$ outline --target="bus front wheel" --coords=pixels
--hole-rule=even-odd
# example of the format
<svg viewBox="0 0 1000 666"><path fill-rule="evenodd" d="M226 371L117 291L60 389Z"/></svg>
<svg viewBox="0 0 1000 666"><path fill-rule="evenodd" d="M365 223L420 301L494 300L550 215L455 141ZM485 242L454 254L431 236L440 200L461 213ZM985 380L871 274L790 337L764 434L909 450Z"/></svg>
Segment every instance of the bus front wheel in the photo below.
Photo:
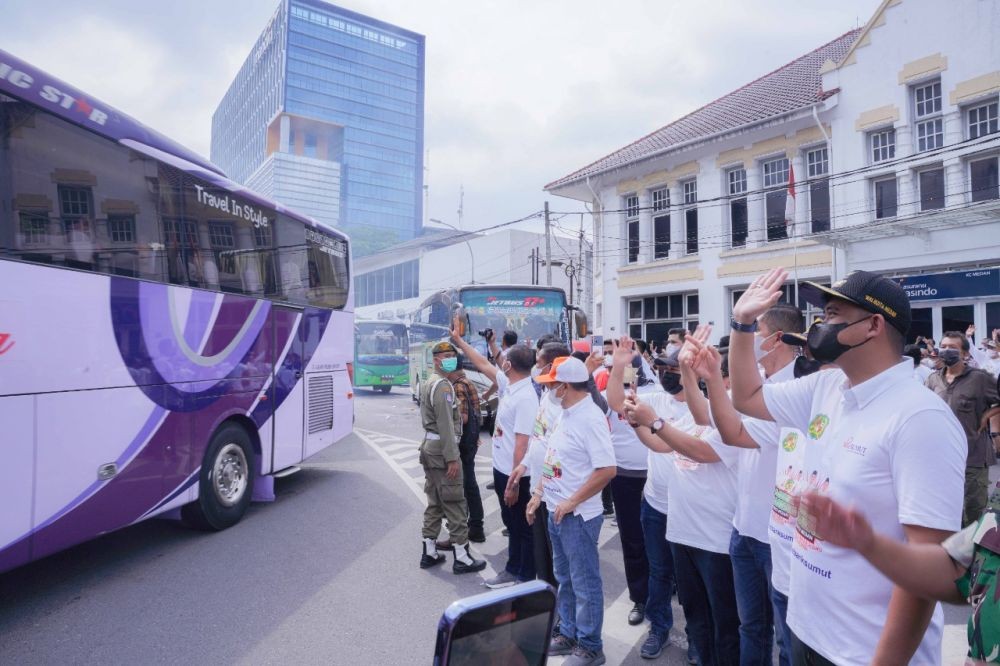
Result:
<svg viewBox="0 0 1000 666"><path fill-rule="evenodd" d="M212 438L205 452L199 476L199 499L182 507L182 516L186 522L196 528L209 531L218 531L232 526L242 518L251 501L254 477L253 449L249 435L244 428L232 422L220 428Z"/></svg>

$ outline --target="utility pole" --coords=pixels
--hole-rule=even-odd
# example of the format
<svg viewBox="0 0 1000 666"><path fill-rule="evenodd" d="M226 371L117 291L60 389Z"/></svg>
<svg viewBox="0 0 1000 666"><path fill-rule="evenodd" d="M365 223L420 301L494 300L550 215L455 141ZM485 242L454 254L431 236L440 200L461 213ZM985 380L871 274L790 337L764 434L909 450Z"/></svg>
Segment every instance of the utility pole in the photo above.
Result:
<svg viewBox="0 0 1000 666"><path fill-rule="evenodd" d="M578 241L578 263L577 265L580 276L577 280L577 303L579 307L583 302L583 295L582 280L584 272L584 265L583 244L584 240L583 221L583 217L581 213L581 223Z"/></svg>
<svg viewBox="0 0 1000 666"><path fill-rule="evenodd" d="M551 251L551 234L550 221L549 204L546 200L544 204L545 236L545 259L547 275L547 286L552 286L552 274Z"/></svg>
<svg viewBox="0 0 1000 666"><path fill-rule="evenodd" d="M578 269L574 264L572 257L568 263L564 268L564 272L569 279L569 304L574 305L573 293L574 285L574 279L576 278Z"/></svg>

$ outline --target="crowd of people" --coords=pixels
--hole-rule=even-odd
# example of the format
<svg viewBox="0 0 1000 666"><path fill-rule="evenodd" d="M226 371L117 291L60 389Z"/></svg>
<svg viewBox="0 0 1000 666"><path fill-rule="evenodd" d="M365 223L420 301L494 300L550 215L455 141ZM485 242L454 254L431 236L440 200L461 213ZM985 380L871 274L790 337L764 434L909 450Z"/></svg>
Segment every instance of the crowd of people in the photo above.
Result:
<svg viewBox="0 0 1000 666"><path fill-rule="evenodd" d="M460 355L495 383L499 404L492 436L493 481L508 542L506 566L485 583L494 589L539 577L557 588L557 621L548 652L575 666L605 663L602 638L604 604L598 538L609 505L613 505L630 599L629 624L650 623L639 656L655 660L669 643L675 591L684 613L690 664L772 664L776 644L780 665L941 663L943 615L937 600L973 604L968 629L970 662L1000 662L1000 488L989 494L989 470L1000 446L999 330L976 346L974 328L907 344L912 315L908 298L897 282L859 270L831 287L805 282L800 294L825 315L808 326L800 309L780 302L787 272L777 268L753 282L733 307L729 333L710 346L711 326L672 331L659 346L625 338L604 341L603 350L546 337L531 348L507 334L504 347L482 356L461 336L460 325L433 350L437 380L422 386L421 412L426 433L421 449L428 497L421 567L444 562L442 550L453 549L455 574L485 569L467 542L484 540L482 503L472 470L478 439L478 398L456 359ZM436 542L443 518L448 520L449 540Z"/></svg>

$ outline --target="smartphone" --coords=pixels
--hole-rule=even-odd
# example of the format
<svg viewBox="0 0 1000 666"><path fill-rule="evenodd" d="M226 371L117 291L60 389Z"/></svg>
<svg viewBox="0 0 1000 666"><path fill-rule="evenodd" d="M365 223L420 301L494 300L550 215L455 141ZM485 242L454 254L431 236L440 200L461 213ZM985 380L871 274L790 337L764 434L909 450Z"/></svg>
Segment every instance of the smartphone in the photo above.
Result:
<svg viewBox="0 0 1000 666"><path fill-rule="evenodd" d="M595 335L597 334L591 336L591 353L601 353L603 350L603 335Z"/></svg>
<svg viewBox="0 0 1000 666"><path fill-rule="evenodd" d="M544 581L534 580L506 588L477 595L456 601L446 609L439 622L434 662L435 666L458 666L488 664L523 664L527 666L541 666L545 664L554 619L556 598L555 590Z"/></svg>
<svg viewBox="0 0 1000 666"><path fill-rule="evenodd" d="M632 366L624 368L624 383L630 387L634 388L637 381L638 369Z"/></svg>

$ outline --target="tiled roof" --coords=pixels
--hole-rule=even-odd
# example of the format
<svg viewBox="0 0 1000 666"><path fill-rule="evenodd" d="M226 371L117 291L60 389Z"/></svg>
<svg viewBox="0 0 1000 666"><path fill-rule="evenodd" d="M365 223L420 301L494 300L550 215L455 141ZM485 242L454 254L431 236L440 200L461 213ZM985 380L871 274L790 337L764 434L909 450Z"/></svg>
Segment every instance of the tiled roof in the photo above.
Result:
<svg viewBox="0 0 1000 666"><path fill-rule="evenodd" d="M844 57L861 30L855 29L774 71L708 104L577 171L544 186L546 190L551 189L668 151L672 147L701 138L705 138L807 107L833 93L822 91L820 69L828 59L838 63Z"/></svg>

